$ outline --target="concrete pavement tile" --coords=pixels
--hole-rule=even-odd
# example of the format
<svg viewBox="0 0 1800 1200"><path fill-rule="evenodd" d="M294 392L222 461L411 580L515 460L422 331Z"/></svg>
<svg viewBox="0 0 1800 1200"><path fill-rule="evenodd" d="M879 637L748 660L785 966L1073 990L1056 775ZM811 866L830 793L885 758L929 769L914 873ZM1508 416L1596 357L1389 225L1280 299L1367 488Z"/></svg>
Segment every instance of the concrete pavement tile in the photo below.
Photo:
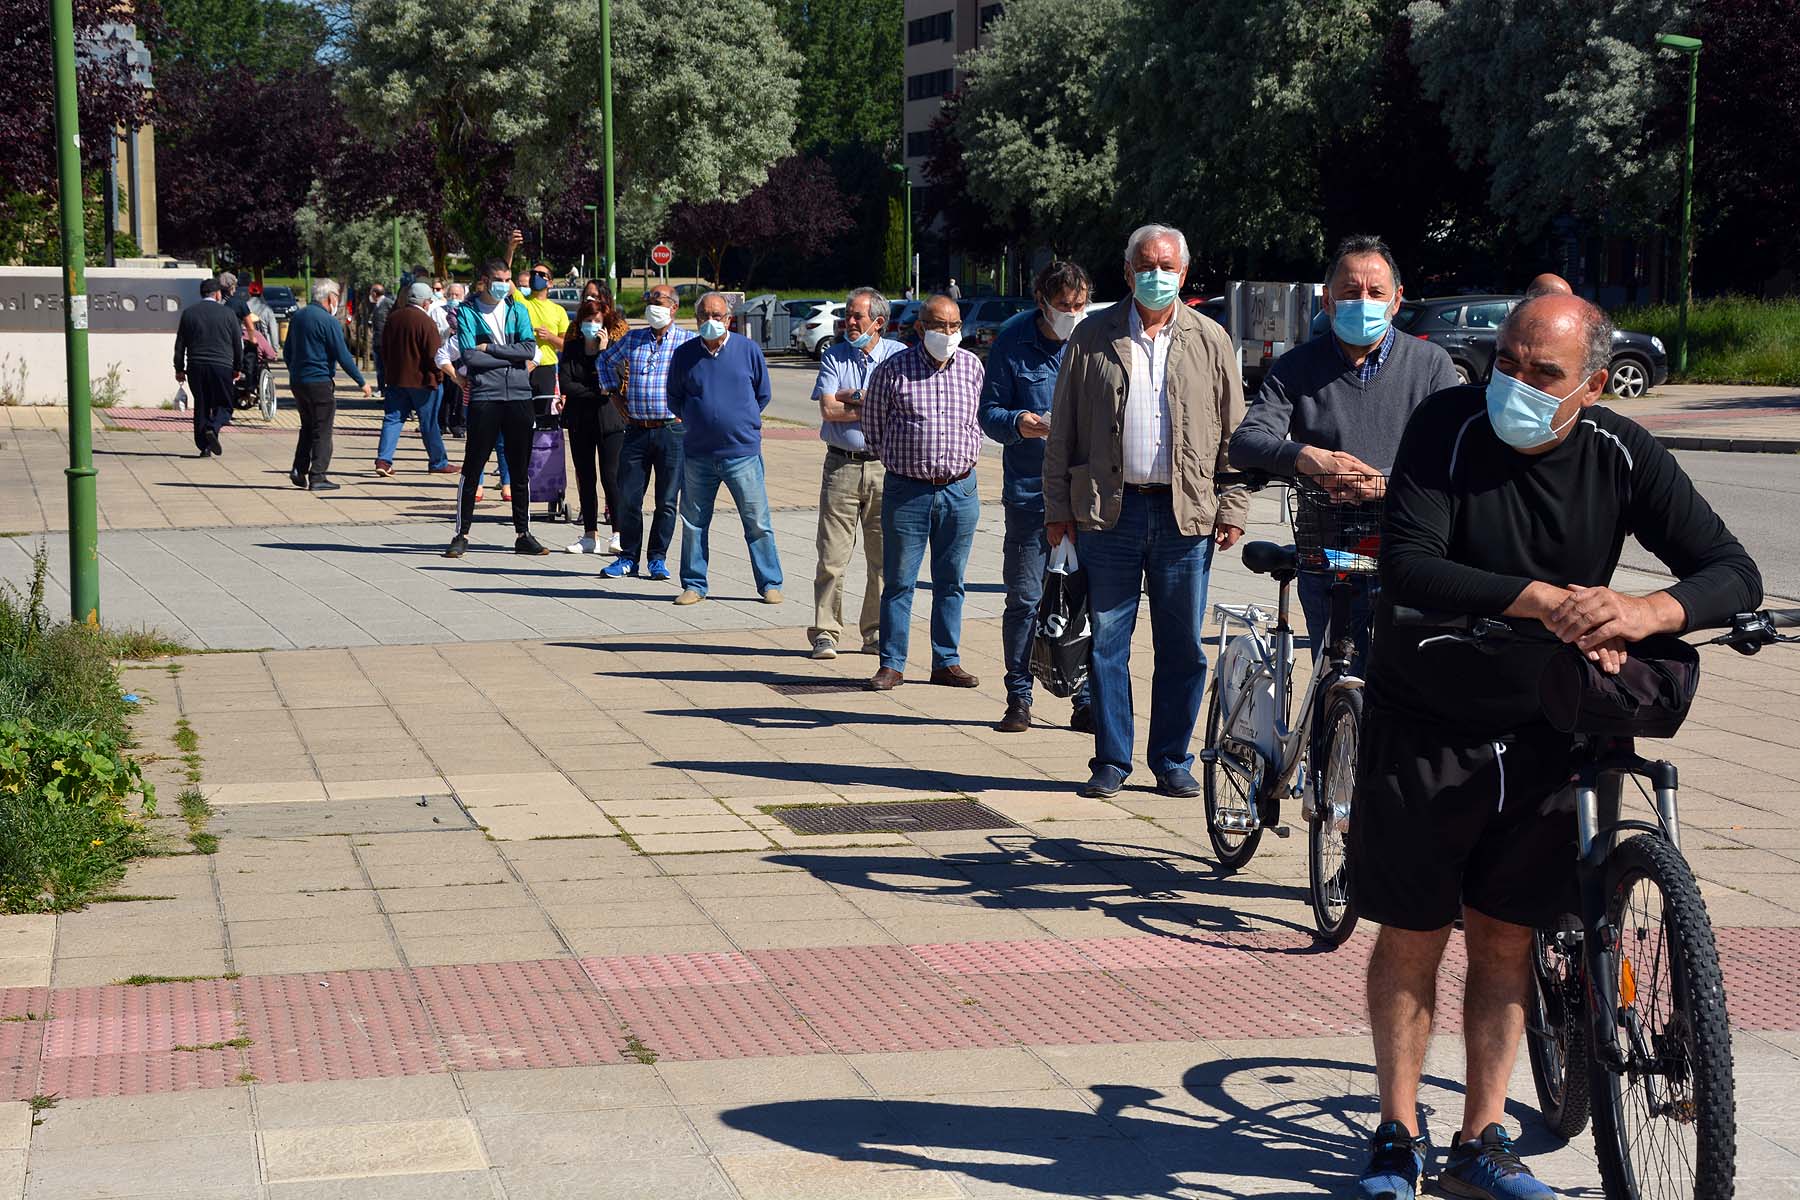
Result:
<svg viewBox="0 0 1800 1200"><path fill-rule="evenodd" d="M593 1110L631 1109L672 1105L673 1100L661 1078L651 1066L627 1063L604 1066L469 1072L458 1075L470 1114L477 1117Z"/></svg>
<svg viewBox="0 0 1800 1200"><path fill-rule="evenodd" d="M711 875L736 875L755 872L797 872L798 868L775 859L773 849L766 848L759 852L673 856L660 859L657 864L663 873L672 877Z"/></svg>
<svg viewBox="0 0 1800 1200"><path fill-rule="evenodd" d="M701 1153L704 1149L678 1111L673 1106L611 1110L501 1115L476 1119L491 1161L502 1168L564 1163L602 1163L687 1156Z"/></svg>
<svg viewBox="0 0 1800 1200"><path fill-rule="evenodd" d="M372 941L386 938L388 931L385 920L377 915L355 916L340 915L322 916L315 915L301 918L230 922L229 927L233 949L289 946L350 941Z"/></svg>
<svg viewBox="0 0 1800 1200"><path fill-rule="evenodd" d="M0 916L0 958L17 957L30 957L42 954L49 954L55 942L58 926L58 917L53 914L22 914L16 915Z"/></svg>
<svg viewBox="0 0 1800 1200"><path fill-rule="evenodd" d="M888 929L868 918L822 920L763 921L723 926L735 944L742 949L792 949L896 944L898 940Z"/></svg>
<svg viewBox="0 0 1800 1200"><path fill-rule="evenodd" d="M393 1122L267 1129L262 1134L267 1176L271 1183L329 1178L481 1170L488 1165L473 1123L464 1117Z"/></svg>
<svg viewBox="0 0 1800 1200"><path fill-rule="evenodd" d="M640 841L647 835L681 834L727 832L742 832L746 827L746 820L723 808L715 806L713 811L705 814L656 816L621 816L615 813L608 813L623 830Z"/></svg>
<svg viewBox="0 0 1800 1200"><path fill-rule="evenodd" d="M374 887L383 889L398 888L496 884L510 882L510 876L497 854L485 859L461 859L445 862L411 863L392 863L365 860L364 868Z"/></svg>
<svg viewBox="0 0 1800 1200"><path fill-rule="evenodd" d="M605 957L646 954L671 954L733 951L740 948L715 924L656 927L570 929L564 934L577 954L584 956Z"/></svg>
<svg viewBox="0 0 1800 1200"><path fill-rule="evenodd" d="M761 834L747 828L742 832L691 833L664 833L648 834L633 838L644 853L665 855L711 853L726 851L768 850L771 842Z"/></svg>
<svg viewBox="0 0 1800 1200"><path fill-rule="evenodd" d="M56 987L76 987L109 984L136 974L183 975L220 975L227 970L223 949L196 949L164 952L148 947L132 953L90 957L58 957L54 964L51 983Z"/></svg>
<svg viewBox="0 0 1800 1200"><path fill-rule="evenodd" d="M720 1155L719 1165L744 1200L838 1200L854 1196L861 1200L950 1200L966 1195L950 1176L937 1170L912 1169L883 1162L846 1161L832 1155L793 1151L774 1151L763 1153Z"/></svg>
<svg viewBox="0 0 1800 1200"><path fill-rule="evenodd" d="M454 911L531 905L532 898L519 883L508 883L473 886L440 886L379 889L376 893L383 907L390 913L434 911Z"/></svg>
<svg viewBox="0 0 1800 1200"><path fill-rule="evenodd" d="M259 1185L256 1136L246 1132L36 1151L31 1156L28 1197L39 1198L146 1196L155 1193L218 1193L241 1196L255 1195Z"/></svg>
<svg viewBox="0 0 1800 1200"><path fill-rule="evenodd" d="M678 898L640 901L622 900L605 903L566 903L539 896L545 912L564 931L579 929L644 928L707 923L711 918L691 901ZM557 896L569 894L558 890Z"/></svg>
<svg viewBox="0 0 1800 1200"><path fill-rule="evenodd" d="M739 1059L696 1062L660 1062L655 1067L677 1102L684 1104L724 1104L756 1101L799 1100L873 1095L872 1088L838 1055L804 1055L772 1059Z"/></svg>
<svg viewBox="0 0 1800 1200"><path fill-rule="evenodd" d="M480 936L499 934L548 934L550 928L541 911L534 906L451 912L395 913L389 917L395 931L403 940L457 935Z"/></svg>
<svg viewBox="0 0 1800 1200"><path fill-rule="evenodd" d="M206 791L209 802L216 806L302 803L327 800L326 785L313 780L236 783L224 783L208 787Z"/></svg>
<svg viewBox="0 0 1800 1200"><path fill-rule="evenodd" d="M806 872L760 872L747 874L691 875L681 877L677 882L689 894L700 900L731 897L820 897L835 894L830 886Z"/></svg>
<svg viewBox="0 0 1800 1200"><path fill-rule="evenodd" d="M652 1159L611 1164L602 1169L576 1173L563 1166L537 1166L499 1169L496 1173L510 1197L533 1200L669 1200L734 1200L739 1196L712 1161L702 1156Z"/></svg>
<svg viewBox="0 0 1800 1200"><path fill-rule="evenodd" d="M391 1122L398 1113L413 1119L454 1119L467 1115L456 1082L447 1074L288 1084L256 1084L257 1126L264 1130Z"/></svg>
<svg viewBox="0 0 1800 1200"><path fill-rule="evenodd" d="M271 1184L268 1194L271 1200L492 1200L499 1196L492 1173L487 1171L460 1171L444 1173L392 1175Z"/></svg>
<svg viewBox="0 0 1800 1200"><path fill-rule="evenodd" d="M41 1123L30 1133L33 1154L47 1150L66 1150L129 1143L252 1132L252 1105L245 1088L222 1088L169 1094L60 1100L56 1106L38 1115Z"/></svg>
<svg viewBox="0 0 1800 1200"><path fill-rule="evenodd" d="M1054 936L1026 917L1015 913L972 910L950 910L945 915L936 917L906 917L884 918L879 923L895 938L906 944L916 944L959 941L1022 940L1047 938Z"/></svg>
<svg viewBox="0 0 1800 1200"><path fill-rule="evenodd" d="M0 958L0 988L47 987L51 981L52 963L51 954L47 953L26 957L10 957Z"/></svg>
<svg viewBox="0 0 1800 1200"><path fill-rule="evenodd" d="M541 960L569 956L562 943L552 932L498 933L482 935L448 935L401 938L401 946L408 962L414 966Z"/></svg>
<svg viewBox="0 0 1800 1200"><path fill-rule="evenodd" d="M309 972L373 969L400 966L401 962L391 941L383 939L345 942L327 942L304 945L246 947L234 951L234 960L238 969L245 974L285 974Z"/></svg>
<svg viewBox="0 0 1800 1200"><path fill-rule="evenodd" d="M1010 1048L859 1054L846 1055L843 1060L881 1094L888 1096L1061 1089L1065 1085L1046 1065L1026 1049Z"/></svg>
<svg viewBox="0 0 1800 1200"><path fill-rule="evenodd" d="M222 898L227 922L256 922L294 919L317 920L376 915L378 911L375 892L365 886L354 890L327 892L306 892L275 895L235 894Z"/></svg>
<svg viewBox="0 0 1800 1200"><path fill-rule="evenodd" d="M735 896L703 898L696 901L700 909L729 928L735 925L773 921L811 920L853 920L863 915L856 908L835 895L813 893L800 896Z"/></svg>
<svg viewBox="0 0 1800 1200"><path fill-rule="evenodd" d="M579 926L586 923L580 910L585 907L625 902L683 902L688 898L677 881L652 875L647 877L612 877L570 880L560 878L535 883L534 890L554 888L554 898L538 897L546 911L555 916L560 914L569 918L564 924ZM705 920L704 915L696 907L690 920Z"/></svg>
<svg viewBox="0 0 1800 1200"><path fill-rule="evenodd" d="M26 1184L26 1153L23 1148L17 1149L0 1149L0 1196L10 1197L24 1197Z"/></svg>
<svg viewBox="0 0 1800 1200"><path fill-rule="evenodd" d="M32 1114L26 1101L0 1101L0 1151L11 1150L22 1150L28 1143L32 1130Z"/></svg>
<svg viewBox="0 0 1800 1200"><path fill-rule="evenodd" d="M1176 1085L1197 1065L1218 1060L1223 1055L1212 1043L1200 1041L1175 1042L1111 1043L1107 1045L1043 1045L1030 1047L1031 1052L1074 1087Z"/></svg>

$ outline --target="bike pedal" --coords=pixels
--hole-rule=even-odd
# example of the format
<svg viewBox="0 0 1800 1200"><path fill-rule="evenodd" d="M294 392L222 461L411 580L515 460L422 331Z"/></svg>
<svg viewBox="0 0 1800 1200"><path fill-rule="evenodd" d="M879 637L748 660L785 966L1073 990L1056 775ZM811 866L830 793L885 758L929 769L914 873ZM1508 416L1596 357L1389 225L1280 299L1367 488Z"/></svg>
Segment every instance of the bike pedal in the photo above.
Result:
<svg viewBox="0 0 1800 1200"><path fill-rule="evenodd" d="M1279 824L1267 827L1279 838L1284 840L1290 837L1291 831L1288 825L1284 824Z"/></svg>
<svg viewBox="0 0 1800 1200"><path fill-rule="evenodd" d="M1200 762L1207 765L1212 765L1216 763L1218 759L1218 752L1216 748L1207 748L1200 751L1197 756Z"/></svg>

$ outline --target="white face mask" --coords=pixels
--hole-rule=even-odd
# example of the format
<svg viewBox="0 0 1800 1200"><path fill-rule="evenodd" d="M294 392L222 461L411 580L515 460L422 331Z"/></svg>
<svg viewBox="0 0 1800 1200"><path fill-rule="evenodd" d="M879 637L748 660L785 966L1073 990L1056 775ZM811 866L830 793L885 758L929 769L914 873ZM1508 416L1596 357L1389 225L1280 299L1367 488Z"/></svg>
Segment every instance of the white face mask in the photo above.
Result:
<svg viewBox="0 0 1800 1200"><path fill-rule="evenodd" d="M1043 310L1057 340L1067 340L1075 328L1085 318L1085 305L1080 309L1070 312L1052 308Z"/></svg>
<svg viewBox="0 0 1800 1200"><path fill-rule="evenodd" d="M645 310L645 317L650 326L654 329L660 330L669 326L673 318L673 311L669 308L658 305L648 305Z"/></svg>
<svg viewBox="0 0 1800 1200"><path fill-rule="evenodd" d="M923 341L927 351L932 358L940 362L948 362L962 341L962 332L950 333L934 330L926 330L923 335Z"/></svg>

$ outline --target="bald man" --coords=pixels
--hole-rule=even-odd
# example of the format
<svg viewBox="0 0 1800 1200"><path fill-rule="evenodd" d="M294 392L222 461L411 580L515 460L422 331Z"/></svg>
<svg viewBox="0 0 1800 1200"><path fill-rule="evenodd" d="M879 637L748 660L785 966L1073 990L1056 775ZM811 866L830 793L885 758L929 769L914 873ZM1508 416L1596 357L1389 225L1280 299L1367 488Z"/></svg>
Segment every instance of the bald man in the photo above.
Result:
<svg viewBox="0 0 1800 1200"><path fill-rule="evenodd" d="M1538 676L1560 639L1612 674L1642 638L1720 625L1761 602L1757 567L1672 457L1649 432L1597 404L1606 386L1613 328L1603 312L1579 297L1551 295L1523 301L1501 326L1492 380L1439 393L1419 408L1401 441L1388 490L1381 593L1367 685L1363 758L1350 826L1354 894L1363 915L1383 925L1368 971L1368 996L1381 1096L1381 1119L1359 1195L1413 1198L1425 1155L1416 1096L1432 1020L1438 966L1454 921L1462 917L1469 960L1463 1011L1467 1068L1464 1114L1443 1172L1446 1193L1528 1200L1552 1196L1526 1174L1500 1121L1523 1022L1533 932L1574 911L1575 817L1566 797L1572 739L1548 726L1538 704ZM1504 656L1430 638L1443 631L1394 625L1394 606L1512 619L1550 632L1540 654L1529 639ZM1680 582L1642 596L1609 588L1628 531L1660 558Z"/></svg>
<svg viewBox="0 0 1800 1200"><path fill-rule="evenodd" d="M1573 290L1567 281L1559 275L1552 273L1543 273L1536 276L1527 287L1525 295L1527 300L1548 295L1558 295L1573 296Z"/></svg>

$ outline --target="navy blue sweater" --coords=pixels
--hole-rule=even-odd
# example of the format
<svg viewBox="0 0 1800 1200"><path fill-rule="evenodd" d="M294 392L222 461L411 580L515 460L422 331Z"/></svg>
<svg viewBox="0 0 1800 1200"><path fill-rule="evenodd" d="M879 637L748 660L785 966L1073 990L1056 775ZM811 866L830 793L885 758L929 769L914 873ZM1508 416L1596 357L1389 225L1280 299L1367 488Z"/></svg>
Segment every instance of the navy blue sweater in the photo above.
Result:
<svg viewBox="0 0 1800 1200"><path fill-rule="evenodd" d="M760 454L761 413L771 400L770 380L762 350L752 342L738 334L730 334L714 355L698 337L681 344L671 355L666 399L671 412L685 425L684 452L691 456L730 458Z"/></svg>

